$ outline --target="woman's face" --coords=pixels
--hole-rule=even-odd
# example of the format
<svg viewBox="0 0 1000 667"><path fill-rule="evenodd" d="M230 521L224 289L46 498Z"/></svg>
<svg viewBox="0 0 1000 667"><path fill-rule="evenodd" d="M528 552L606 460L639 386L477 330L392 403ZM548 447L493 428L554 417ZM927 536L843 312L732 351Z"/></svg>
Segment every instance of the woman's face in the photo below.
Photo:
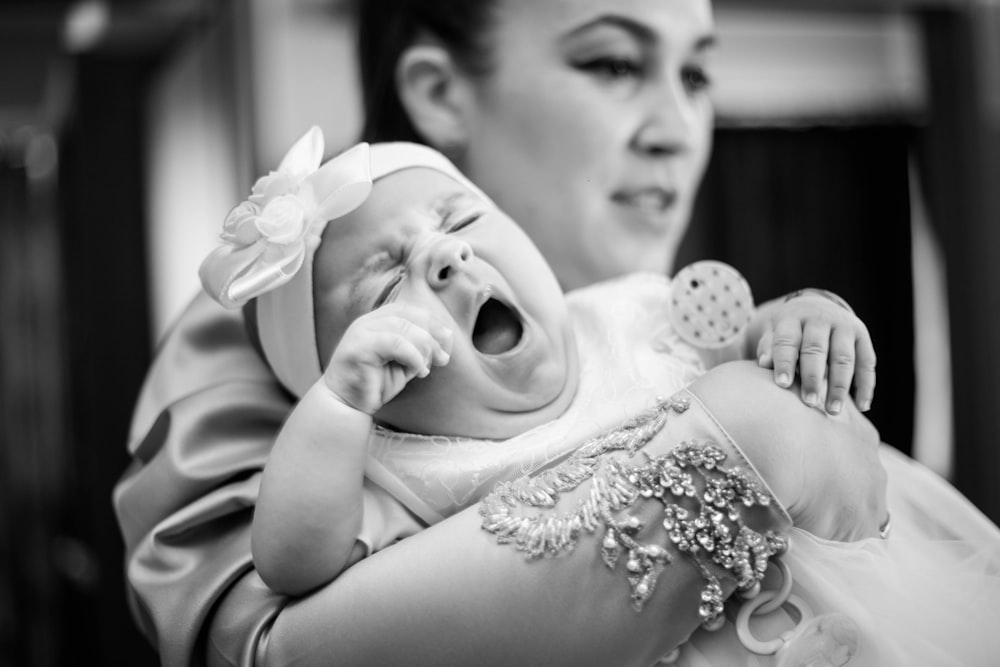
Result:
<svg viewBox="0 0 1000 667"><path fill-rule="evenodd" d="M459 166L526 230L551 263L565 290L639 269L669 273L710 153L713 112L708 96L708 62L714 35L710 0L501 0L493 41L496 70L486 78L473 81L474 98L467 110L468 142L461 153Z"/></svg>

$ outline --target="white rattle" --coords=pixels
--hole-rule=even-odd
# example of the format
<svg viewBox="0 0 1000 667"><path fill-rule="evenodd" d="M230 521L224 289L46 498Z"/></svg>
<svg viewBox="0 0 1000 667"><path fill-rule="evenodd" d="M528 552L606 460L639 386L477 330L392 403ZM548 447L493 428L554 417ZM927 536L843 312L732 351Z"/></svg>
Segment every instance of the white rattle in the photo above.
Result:
<svg viewBox="0 0 1000 667"><path fill-rule="evenodd" d="M704 260L687 265L678 272L673 280L670 315L671 323L681 338L696 348L712 350L728 346L738 340L745 332L750 322L754 307L753 297L748 283L735 268L722 262L711 260Z"/></svg>

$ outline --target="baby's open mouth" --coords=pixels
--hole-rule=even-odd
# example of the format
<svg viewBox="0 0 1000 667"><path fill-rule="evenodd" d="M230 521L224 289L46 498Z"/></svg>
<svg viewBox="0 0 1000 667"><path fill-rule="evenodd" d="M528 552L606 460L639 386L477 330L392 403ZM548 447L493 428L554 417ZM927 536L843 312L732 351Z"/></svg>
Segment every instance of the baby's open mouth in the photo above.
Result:
<svg viewBox="0 0 1000 667"><path fill-rule="evenodd" d="M505 304L494 298L489 298L482 306L477 317L472 335L472 341L475 348L480 352L487 355L499 355L514 349L520 341L523 334L523 327L520 319L515 311Z"/></svg>

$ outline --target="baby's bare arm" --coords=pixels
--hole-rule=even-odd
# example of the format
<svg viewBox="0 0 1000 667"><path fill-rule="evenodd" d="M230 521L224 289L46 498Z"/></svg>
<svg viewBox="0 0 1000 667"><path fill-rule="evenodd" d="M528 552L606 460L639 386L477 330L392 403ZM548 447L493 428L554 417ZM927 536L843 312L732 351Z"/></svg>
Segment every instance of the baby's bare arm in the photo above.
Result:
<svg viewBox="0 0 1000 667"><path fill-rule="evenodd" d="M372 424L370 416L347 405L321 381L313 385L293 411L280 432L264 470L252 528L252 551L255 564L263 580L275 591L295 595L306 592L335 578L349 562L363 519L363 475L367 444Z"/></svg>
<svg viewBox="0 0 1000 667"><path fill-rule="evenodd" d="M315 383L298 404L281 431L265 468L253 524L252 547L254 560L263 580L275 591L298 595L330 581L359 556L352 553L363 519L363 481L366 452L374 415L415 377L428 375L431 366L448 364L451 336L423 310L391 303L356 319L344 332L321 379Z"/></svg>

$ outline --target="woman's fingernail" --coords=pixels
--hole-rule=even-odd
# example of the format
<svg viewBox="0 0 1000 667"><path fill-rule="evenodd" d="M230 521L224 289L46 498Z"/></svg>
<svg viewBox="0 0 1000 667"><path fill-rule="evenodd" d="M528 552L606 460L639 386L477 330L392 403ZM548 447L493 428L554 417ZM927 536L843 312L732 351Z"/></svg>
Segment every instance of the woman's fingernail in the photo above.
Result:
<svg viewBox="0 0 1000 667"><path fill-rule="evenodd" d="M783 372L777 376L777 381L778 385L786 388L790 386L791 382L790 378L788 374Z"/></svg>
<svg viewBox="0 0 1000 667"><path fill-rule="evenodd" d="M862 400L858 405L859 410L862 412L866 412L870 410L871 406L871 401L867 400Z"/></svg>
<svg viewBox="0 0 1000 667"><path fill-rule="evenodd" d="M829 412L835 415L840 413L842 408L842 402L839 400L834 400L829 407Z"/></svg>
<svg viewBox="0 0 1000 667"><path fill-rule="evenodd" d="M818 403L818 395L814 392L810 392L805 395L804 400L806 404L812 407L816 407Z"/></svg>

